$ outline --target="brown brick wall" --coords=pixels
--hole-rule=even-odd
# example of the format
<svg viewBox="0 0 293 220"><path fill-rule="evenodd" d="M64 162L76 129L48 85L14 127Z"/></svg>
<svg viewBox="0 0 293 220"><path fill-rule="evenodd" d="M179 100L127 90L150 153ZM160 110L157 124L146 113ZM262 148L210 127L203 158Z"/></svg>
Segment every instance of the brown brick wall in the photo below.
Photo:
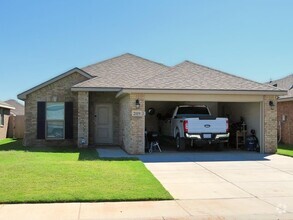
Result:
<svg viewBox="0 0 293 220"><path fill-rule="evenodd" d="M131 141L130 137L132 136L132 132L130 124L131 123L130 100L130 96L128 95L120 99L119 106L120 111L119 112L119 125L120 129L119 138L119 142L122 148L126 150L127 151L126 147L127 148L129 148L130 145L131 147Z"/></svg>
<svg viewBox="0 0 293 220"><path fill-rule="evenodd" d="M276 96L264 96L264 149L265 153L275 153L277 149L277 106ZM269 104L270 101L273 101L275 105L276 106L272 107Z"/></svg>
<svg viewBox="0 0 293 220"><path fill-rule="evenodd" d="M63 145L65 146L76 145L77 139L77 92L72 92L71 89L72 86L78 83L86 80L87 78L83 76L78 73L74 73L70 75L61 79L38 90L27 95L27 99L25 101L25 131L24 146L58 146ZM57 141L51 140L37 139L37 102L39 101L52 102L55 96L58 102L73 102L73 108L74 116L73 120L74 132L74 140L67 140Z"/></svg>
<svg viewBox="0 0 293 220"><path fill-rule="evenodd" d="M78 92L77 109L78 115L77 113L78 128L78 132L77 143L78 147L87 147L89 143L89 98L89 92Z"/></svg>
<svg viewBox="0 0 293 220"><path fill-rule="evenodd" d="M277 106L278 112L278 122L281 122L281 143L288 144L293 144L293 101L288 101L286 102L278 102L278 108ZM285 115L285 121L282 121L282 115ZM279 129L279 133L280 135L280 131Z"/></svg>
<svg viewBox="0 0 293 220"><path fill-rule="evenodd" d="M144 94L131 94L124 97L120 100L120 118L119 122L120 128L120 134L119 138L121 145L128 153L133 154L144 154L144 134L145 118L144 116L140 117L132 117L132 110L139 110L143 112L145 111L145 105ZM135 103L136 99L140 99L140 108L136 109Z"/></svg>

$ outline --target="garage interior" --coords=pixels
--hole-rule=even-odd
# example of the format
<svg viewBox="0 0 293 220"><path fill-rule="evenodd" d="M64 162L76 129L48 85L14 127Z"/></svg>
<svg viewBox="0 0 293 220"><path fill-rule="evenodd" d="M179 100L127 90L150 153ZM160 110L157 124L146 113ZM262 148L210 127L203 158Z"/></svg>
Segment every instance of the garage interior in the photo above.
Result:
<svg viewBox="0 0 293 220"><path fill-rule="evenodd" d="M145 120L145 128L146 132L158 132L159 136L159 143L162 151L174 151L176 148L174 139L168 137L163 135L168 131L161 130L167 127L163 124L171 122L167 120L171 117L176 106L181 105L206 105L209 109L212 116L219 117L225 117L229 119L229 131L230 133L229 142L225 145L224 150L237 150L248 151L247 147L245 143L251 134L251 129L255 130L255 134L259 142L260 150L258 151L263 152L263 145L262 114L262 102L196 102L158 101L145 101L145 108L146 113ZM214 151L215 147L211 145L204 146L189 146L185 151Z"/></svg>

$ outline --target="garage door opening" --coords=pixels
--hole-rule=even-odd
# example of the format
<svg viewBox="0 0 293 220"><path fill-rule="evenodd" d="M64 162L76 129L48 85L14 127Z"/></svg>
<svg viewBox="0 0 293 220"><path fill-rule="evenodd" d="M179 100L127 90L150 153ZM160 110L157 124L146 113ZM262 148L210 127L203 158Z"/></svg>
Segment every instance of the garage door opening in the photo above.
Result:
<svg viewBox="0 0 293 220"><path fill-rule="evenodd" d="M229 122L229 136L228 143L224 143L224 150L241 150L245 151L249 150L262 152L262 123L261 102L186 102L164 101L146 101L145 106L146 113L145 120L145 128L146 132L158 132L159 136L159 141L162 151L176 151L176 141L172 132L171 119L173 113L176 106L187 105L203 105L207 106L212 116L228 118ZM186 151L213 151L219 148L214 144L209 144L199 145L189 139L186 142ZM255 136L259 143L260 148L252 147L251 143L253 135L251 134L251 130L255 130ZM146 140L146 146L148 149L148 143Z"/></svg>

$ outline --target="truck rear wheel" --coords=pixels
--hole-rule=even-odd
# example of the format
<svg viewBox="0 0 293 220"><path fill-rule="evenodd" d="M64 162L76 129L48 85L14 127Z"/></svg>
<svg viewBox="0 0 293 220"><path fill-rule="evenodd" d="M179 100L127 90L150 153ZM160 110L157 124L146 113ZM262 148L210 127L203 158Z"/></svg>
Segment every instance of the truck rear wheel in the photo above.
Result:
<svg viewBox="0 0 293 220"><path fill-rule="evenodd" d="M181 151L185 150L186 142L185 144L185 139L180 137L180 135L178 132L175 139L176 139L176 147L177 151Z"/></svg>

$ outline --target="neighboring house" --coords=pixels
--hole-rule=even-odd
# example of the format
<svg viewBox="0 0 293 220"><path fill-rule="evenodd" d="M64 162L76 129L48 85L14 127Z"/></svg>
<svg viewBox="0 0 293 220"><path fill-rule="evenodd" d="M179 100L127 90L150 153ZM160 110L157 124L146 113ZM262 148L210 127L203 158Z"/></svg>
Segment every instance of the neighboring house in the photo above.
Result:
<svg viewBox="0 0 293 220"><path fill-rule="evenodd" d="M24 105L13 99L12 99L5 101L6 103L15 108L16 109L11 110L10 113L8 128L7 137L14 138L23 138L24 136L25 122L24 109Z"/></svg>
<svg viewBox="0 0 293 220"><path fill-rule="evenodd" d="M288 92L286 95L280 96L279 95L277 108L278 110L278 128L280 141L285 144L293 144L293 74L292 74L278 80L271 81L270 84L279 88L287 90Z"/></svg>
<svg viewBox="0 0 293 220"><path fill-rule="evenodd" d="M10 112L11 115L20 115L18 116L22 115L23 117L24 113L24 105L17 101L13 99L10 99L4 102L6 103L15 108L16 109L12 109Z"/></svg>
<svg viewBox="0 0 293 220"><path fill-rule="evenodd" d="M145 150L145 130L160 130L158 121L160 117L156 117L157 113L166 114L170 109L181 103L194 104L199 103L208 105L215 116L229 116L231 121L237 121L243 116L247 124L248 129L255 129L261 145L261 152L275 153L277 144L277 111L274 107L277 96L287 94L284 90L265 84L255 82L187 61L171 67L130 54L124 54L83 68L74 68L56 77L18 95L18 98L25 101L26 126L24 144L28 146L49 145L77 145L82 148L91 145L118 145L131 154L143 154ZM156 110L156 115L149 115L144 113L151 107Z"/></svg>
<svg viewBox="0 0 293 220"><path fill-rule="evenodd" d="M10 114L10 110L12 110L15 108L4 102L0 101L0 140L3 139L5 139L7 136L8 122Z"/></svg>

